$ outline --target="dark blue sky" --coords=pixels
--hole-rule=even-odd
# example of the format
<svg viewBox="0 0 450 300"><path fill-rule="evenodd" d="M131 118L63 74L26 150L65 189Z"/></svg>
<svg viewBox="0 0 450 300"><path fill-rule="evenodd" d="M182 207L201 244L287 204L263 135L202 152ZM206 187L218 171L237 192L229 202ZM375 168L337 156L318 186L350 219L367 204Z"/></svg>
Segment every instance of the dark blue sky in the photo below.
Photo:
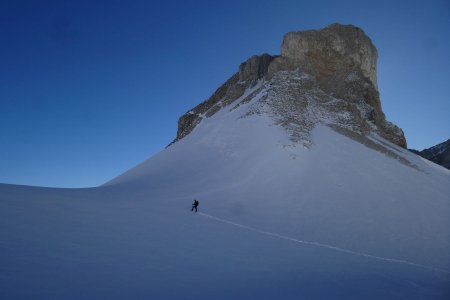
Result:
<svg viewBox="0 0 450 300"><path fill-rule="evenodd" d="M239 64L252 55L264 53L279 54L283 34L290 31L320 28L335 22L360 26L371 38L379 52L378 80L383 108L388 119L404 129L410 148L423 149L450 138L448 115L450 108L450 6L448 1L236 1L112 1L18 1L0 1L0 182L33 185L76 187L99 185L163 149L175 136L178 117L206 98L237 70Z"/></svg>

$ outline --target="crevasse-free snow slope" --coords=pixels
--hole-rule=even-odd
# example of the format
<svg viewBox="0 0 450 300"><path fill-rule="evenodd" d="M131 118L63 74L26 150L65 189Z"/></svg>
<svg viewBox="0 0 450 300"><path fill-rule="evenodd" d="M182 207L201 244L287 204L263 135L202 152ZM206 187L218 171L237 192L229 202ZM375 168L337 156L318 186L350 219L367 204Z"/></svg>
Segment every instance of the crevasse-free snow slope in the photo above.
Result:
<svg viewBox="0 0 450 300"><path fill-rule="evenodd" d="M398 148L399 153L413 162L421 171L401 163L325 127L314 130L314 148L284 147L291 142L283 129L271 124L271 120L260 116L238 119L239 111L232 113L224 111L203 122L191 134L108 185L96 189L70 190L1 186L2 298L17 299L30 297L80 299L153 297L163 299L296 299L300 297L323 298L442 298L448 290L449 273L432 269L449 270L448 171ZM325 244L331 248L319 247L313 244L301 244L252 231L192 213L188 210L193 197L200 199L200 211L227 221L303 241ZM335 250L331 246L355 252L394 260L382 260ZM402 263L397 260L423 265L429 268Z"/></svg>
<svg viewBox="0 0 450 300"><path fill-rule="evenodd" d="M191 120L187 134L181 134L176 142L158 154L100 187L89 189L54 189L0 184L0 298L5 299L367 299L445 299L450 294L450 172L392 143L401 140L386 133L384 120L365 118L371 111L364 101L355 101L350 109L345 101L330 94L314 83L315 77L303 69L277 71L272 78L255 78L238 97L227 102L225 97ZM189 212L193 198L200 200L199 213ZM198 114L197 109L187 115Z"/></svg>

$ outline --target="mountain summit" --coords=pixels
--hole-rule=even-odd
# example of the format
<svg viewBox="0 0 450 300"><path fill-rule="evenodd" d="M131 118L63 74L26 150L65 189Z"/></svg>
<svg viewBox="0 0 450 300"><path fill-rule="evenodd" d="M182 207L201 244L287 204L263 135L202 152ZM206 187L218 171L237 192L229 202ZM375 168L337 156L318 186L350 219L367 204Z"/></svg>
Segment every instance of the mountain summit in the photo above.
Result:
<svg viewBox="0 0 450 300"><path fill-rule="evenodd" d="M368 133L375 133L406 149L406 142L402 129L387 121L381 107L377 84L377 50L371 41L360 28L350 25L333 24L323 29L287 33L284 37L280 56L265 54L251 57L240 65L239 71L229 78L211 97L188 112L179 119L175 142L186 136L204 119L212 116L222 109L231 109L256 97L260 98L252 107L249 113L260 113L265 112L271 115L276 122L290 132L292 140L308 147L312 144L310 133L316 124L325 124L352 137L358 136L358 140L364 140ZM253 91L245 95L249 90Z"/></svg>

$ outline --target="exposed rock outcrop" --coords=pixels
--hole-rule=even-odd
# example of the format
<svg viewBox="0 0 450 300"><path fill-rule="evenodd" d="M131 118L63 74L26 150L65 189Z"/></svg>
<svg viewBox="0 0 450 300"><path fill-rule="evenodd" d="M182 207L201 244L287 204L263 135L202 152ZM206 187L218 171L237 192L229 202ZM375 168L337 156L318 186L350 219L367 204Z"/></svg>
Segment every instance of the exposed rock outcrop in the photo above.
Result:
<svg viewBox="0 0 450 300"><path fill-rule="evenodd" d="M269 76L281 69L282 70L294 69L300 67L309 73L314 75L320 79L324 79L328 77L340 77L343 81L350 74L356 70L361 72L364 77L368 79L377 90L377 50L370 40L360 28L350 25L333 24L323 29L287 33L284 37L281 49L281 56L272 65L269 71Z"/></svg>
<svg viewBox="0 0 450 300"><path fill-rule="evenodd" d="M285 127L295 127L297 133L304 130L305 134L298 134L304 137L314 124L331 118L346 128L366 135L370 130L406 149L406 140L401 129L386 120L382 109L377 86L377 50L370 40L361 29L351 25L333 24L323 29L287 33L283 40L280 57L266 54L251 57L239 66L239 71L229 79L208 99L184 115L179 119L177 136L175 142L190 133L203 118L211 116L224 107L234 102L259 81L263 82L259 92L265 93L261 100L272 108L272 114L279 124ZM308 119L304 116L312 111L307 107L321 111ZM327 116L320 120L315 117L318 115ZM308 138L303 138L304 144L308 144Z"/></svg>

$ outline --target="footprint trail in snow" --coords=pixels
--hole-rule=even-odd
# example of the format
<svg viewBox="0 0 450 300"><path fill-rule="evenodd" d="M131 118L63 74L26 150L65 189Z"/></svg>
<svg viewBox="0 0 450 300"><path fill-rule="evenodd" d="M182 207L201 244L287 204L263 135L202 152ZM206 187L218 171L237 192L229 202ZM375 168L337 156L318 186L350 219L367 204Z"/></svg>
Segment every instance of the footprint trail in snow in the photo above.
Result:
<svg viewBox="0 0 450 300"><path fill-rule="evenodd" d="M338 247L330 245L314 242L301 240L271 232L261 230L251 227L230 221L213 216L205 213L199 212L198 214L202 216L213 220L231 225L262 234L298 243L303 244L324 248L349 254L354 255L365 257L382 261L394 263L404 264L426 269L444 273L450 274L450 271L445 270L412 262L405 260L390 258L383 257L360 252L358 252Z"/></svg>

